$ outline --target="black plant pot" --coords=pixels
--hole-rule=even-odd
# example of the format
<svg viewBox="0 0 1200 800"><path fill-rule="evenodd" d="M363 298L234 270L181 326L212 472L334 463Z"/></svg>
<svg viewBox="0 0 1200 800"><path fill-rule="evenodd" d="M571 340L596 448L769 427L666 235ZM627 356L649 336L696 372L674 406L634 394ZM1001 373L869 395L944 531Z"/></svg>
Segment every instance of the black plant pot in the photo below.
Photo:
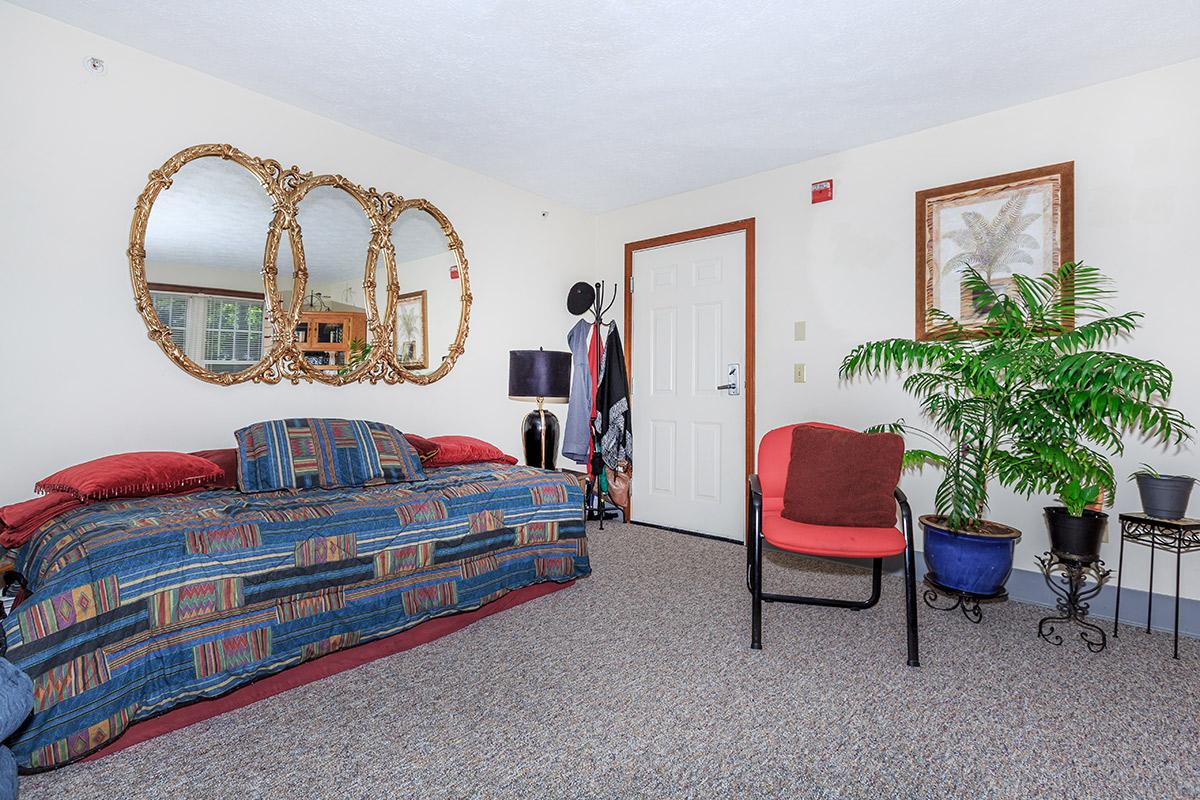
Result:
<svg viewBox="0 0 1200 800"><path fill-rule="evenodd" d="M1157 476L1138 473L1136 477L1144 513L1152 517L1174 520L1185 517L1191 493L1195 482L1193 478L1186 476Z"/></svg>
<svg viewBox="0 0 1200 800"><path fill-rule="evenodd" d="M1070 515L1065 507L1045 507L1045 513L1050 536L1052 551L1061 558L1082 563L1089 563L1098 560L1109 516L1105 513L1085 509L1081 517Z"/></svg>

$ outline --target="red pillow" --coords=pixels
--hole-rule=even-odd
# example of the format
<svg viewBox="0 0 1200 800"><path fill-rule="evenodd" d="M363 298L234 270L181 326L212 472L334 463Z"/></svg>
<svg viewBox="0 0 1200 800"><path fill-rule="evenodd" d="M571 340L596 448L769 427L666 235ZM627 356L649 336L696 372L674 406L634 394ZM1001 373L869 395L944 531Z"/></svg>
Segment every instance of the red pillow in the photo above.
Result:
<svg viewBox="0 0 1200 800"><path fill-rule="evenodd" d="M801 425L793 429L792 449L785 486L782 518L809 524L877 528L890 528L896 525L896 506L894 492L899 480L904 449L904 438L894 433L863 433Z"/></svg>
<svg viewBox="0 0 1200 800"><path fill-rule="evenodd" d="M81 504L75 496L68 493L56 492L30 500L0 507L0 548L14 548L25 544L41 526L60 514Z"/></svg>
<svg viewBox="0 0 1200 800"><path fill-rule="evenodd" d="M409 443L416 450L420 460L423 465L427 463L436 456L440 448L438 444L424 437L409 433L404 433L403 435Z"/></svg>
<svg viewBox="0 0 1200 800"><path fill-rule="evenodd" d="M34 490L40 493L67 492L85 502L116 497L139 497L170 493L209 485L223 476L223 469L212 461L193 455L175 452L137 452L107 456L64 469L38 482Z"/></svg>
<svg viewBox="0 0 1200 800"><path fill-rule="evenodd" d="M217 489L238 489L238 452L237 448L218 449L195 451L190 454L205 459L214 463L223 470L223 475L210 484L210 488Z"/></svg>
<svg viewBox="0 0 1200 800"><path fill-rule="evenodd" d="M427 464L431 466L449 466L459 464L486 462L495 462L513 465L517 463L517 459L504 453L493 445L480 439L467 436L439 436L431 437L430 441L438 445L438 451Z"/></svg>

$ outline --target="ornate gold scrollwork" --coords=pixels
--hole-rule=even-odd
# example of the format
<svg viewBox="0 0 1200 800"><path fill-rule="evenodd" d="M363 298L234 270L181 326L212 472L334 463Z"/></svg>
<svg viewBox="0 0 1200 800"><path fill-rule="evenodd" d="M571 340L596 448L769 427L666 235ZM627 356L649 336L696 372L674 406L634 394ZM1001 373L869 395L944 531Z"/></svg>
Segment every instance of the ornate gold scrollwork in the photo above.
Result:
<svg viewBox="0 0 1200 800"><path fill-rule="evenodd" d="M465 349L472 298L469 286L468 265L460 238L448 218L427 199L405 199L393 193L364 188L339 175L314 175L295 166L285 169L276 160L253 157L228 144L201 144L181 150L152 172L136 202L127 252L136 308L148 328L148 335L174 363L192 376L217 385L230 385L249 381L270 384L307 381L339 385L355 382L429 384L446 376ZM193 361L172 338L171 329L157 315L146 274L146 235L153 206L160 193L170 188L177 172L192 160L215 157L236 163L254 175L270 198L273 214L266 232L261 273L264 287L264 312L273 330L272 346L257 363L238 372L214 372ZM310 191L323 185L345 191L362 209L370 224L371 237L363 273L364 302L370 354L344 371L321 370L308 363L293 334L301 314L308 278L302 232L297 217L303 200ZM457 334L439 365L429 373L406 369L395 350L395 318L400 293L392 228L401 212L414 208L426 212L439 224L457 263L461 308ZM276 260L286 231L293 267L291 302L285 310L280 296ZM387 304L381 315L376 296L378 259L382 256L387 278Z"/></svg>

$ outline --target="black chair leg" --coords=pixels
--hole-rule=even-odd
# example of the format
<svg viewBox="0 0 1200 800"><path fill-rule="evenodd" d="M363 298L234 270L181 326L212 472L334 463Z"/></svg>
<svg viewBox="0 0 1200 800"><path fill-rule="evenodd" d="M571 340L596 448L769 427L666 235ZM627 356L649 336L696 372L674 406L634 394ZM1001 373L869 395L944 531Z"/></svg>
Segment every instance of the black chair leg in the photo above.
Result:
<svg viewBox="0 0 1200 800"><path fill-rule="evenodd" d="M870 608L877 604L881 595L882 559L877 558L873 560L872 573L872 585L871 594L868 599L859 601L830 598L778 594L759 591L759 597L763 602L772 603L776 602L803 605L844 608L855 610L862 610Z"/></svg>
<svg viewBox="0 0 1200 800"><path fill-rule="evenodd" d="M750 567L752 588L752 634L751 649L761 649L762 607L762 555L763 546L761 537L757 529L752 529L751 534L752 538L753 562Z"/></svg>
<svg viewBox="0 0 1200 800"><path fill-rule="evenodd" d="M882 573L882 568L883 560L880 558L873 559L872 572L872 593L870 597L863 608L869 608L875 605L879 600L881 595ZM852 606L851 608L857 608Z"/></svg>
<svg viewBox="0 0 1200 800"><path fill-rule="evenodd" d="M907 665L913 667L919 667L918 638L918 627L915 580L915 556L913 539L911 527L911 519L906 516L905 522L906 546L904 560L907 645Z"/></svg>

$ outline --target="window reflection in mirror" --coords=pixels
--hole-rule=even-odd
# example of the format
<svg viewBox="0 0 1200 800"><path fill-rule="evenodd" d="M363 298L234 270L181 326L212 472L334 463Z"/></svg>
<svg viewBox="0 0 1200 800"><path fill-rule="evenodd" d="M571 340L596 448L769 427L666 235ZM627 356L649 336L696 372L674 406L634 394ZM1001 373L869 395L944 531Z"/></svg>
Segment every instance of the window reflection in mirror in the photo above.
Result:
<svg viewBox="0 0 1200 800"><path fill-rule="evenodd" d="M184 164L155 201L147 223L145 271L154 309L160 320L171 329L171 340L196 364L213 373L239 372L255 365L271 347L271 326L267 323L261 270L266 233L273 214L271 199L254 174L232 161L206 156Z"/></svg>

